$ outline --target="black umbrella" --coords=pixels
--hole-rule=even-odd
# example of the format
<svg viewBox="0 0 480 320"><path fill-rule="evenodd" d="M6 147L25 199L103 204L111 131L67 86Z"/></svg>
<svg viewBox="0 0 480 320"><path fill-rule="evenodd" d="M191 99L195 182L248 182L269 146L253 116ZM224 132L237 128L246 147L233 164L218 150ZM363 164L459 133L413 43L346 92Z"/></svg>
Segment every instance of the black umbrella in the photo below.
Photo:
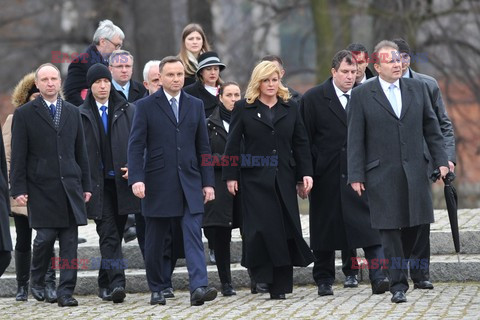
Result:
<svg viewBox="0 0 480 320"><path fill-rule="evenodd" d="M444 188L444 194L450 223L454 245L455 250L457 254L458 262L460 262L459 254L460 250L460 243L458 223L457 206L458 201L457 192L455 188L452 183L455 178L455 174L449 171L443 180L445 185ZM435 181L440 178L440 173L437 168L432 175L432 180Z"/></svg>

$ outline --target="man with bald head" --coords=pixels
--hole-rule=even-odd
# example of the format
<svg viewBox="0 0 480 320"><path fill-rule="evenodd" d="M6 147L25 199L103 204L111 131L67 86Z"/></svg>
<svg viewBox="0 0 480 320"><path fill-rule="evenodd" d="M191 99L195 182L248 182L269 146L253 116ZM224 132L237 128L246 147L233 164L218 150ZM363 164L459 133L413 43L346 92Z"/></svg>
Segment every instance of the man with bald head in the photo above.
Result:
<svg viewBox="0 0 480 320"><path fill-rule="evenodd" d="M77 264L78 225L87 225L85 202L89 201L91 194L89 168L82 124L78 108L60 98L61 79L59 69L52 64L48 63L39 66L35 73L35 83L40 92L40 96L17 109L14 114L12 127L11 180L11 195L19 205L28 205L30 227L35 229L37 234L34 241L31 271L31 293L38 300L44 300L44 279L49 263L54 263L53 267L60 270L60 279L57 293L59 306L77 306L78 302L72 296L76 283L78 265ZM52 250L57 237L59 238L60 252L58 259L50 260ZM47 299L47 302L54 303L56 299Z"/></svg>

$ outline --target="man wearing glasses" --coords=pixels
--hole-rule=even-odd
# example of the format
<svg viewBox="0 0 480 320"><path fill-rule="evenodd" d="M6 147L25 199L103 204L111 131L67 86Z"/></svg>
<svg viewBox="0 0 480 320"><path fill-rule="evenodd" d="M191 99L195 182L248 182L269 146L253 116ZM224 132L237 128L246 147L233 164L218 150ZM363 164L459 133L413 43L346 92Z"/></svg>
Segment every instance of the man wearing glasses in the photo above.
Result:
<svg viewBox="0 0 480 320"><path fill-rule="evenodd" d="M65 100L77 106L82 104L86 96L88 89L86 79L86 75L89 68L96 63L101 63L108 67L108 59L113 51L121 49L125 37L123 31L110 20L104 20L99 23L99 26L95 32L93 38L93 43L87 48L86 52L79 55L78 59L72 60L69 66L66 80L64 84Z"/></svg>
<svg viewBox="0 0 480 320"><path fill-rule="evenodd" d="M142 84L132 79L134 60L133 56L127 50L114 50L109 57L109 69L112 75L112 84L119 93L129 102L134 102L139 99L144 97L146 89Z"/></svg>

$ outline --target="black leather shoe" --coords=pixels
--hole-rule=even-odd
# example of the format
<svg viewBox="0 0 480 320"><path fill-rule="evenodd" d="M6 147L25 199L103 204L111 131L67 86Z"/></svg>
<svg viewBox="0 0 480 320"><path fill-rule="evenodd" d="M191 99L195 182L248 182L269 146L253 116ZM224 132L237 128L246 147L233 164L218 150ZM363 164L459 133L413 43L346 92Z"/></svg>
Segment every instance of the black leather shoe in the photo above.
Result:
<svg viewBox="0 0 480 320"><path fill-rule="evenodd" d="M164 296L162 292L152 292L151 297L150 304L153 305L159 304L161 305L165 305L166 303L165 297Z"/></svg>
<svg viewBox="0 0 480 320"><path fill-rule="evenodd" d="M332 285L328 284L323 284L323 283L318 285L318 295L321 296L333 295L333 292Z"/></svg>
<svg viewBox="0 0 480 320"><path fill-rule="evenodd" d="M55 283L46 283L46 286L44 291L45 295L45 301L49 303L53 303L57 302L57 296L56 287Z"/></svg>
<svg viewBox="0 0 480 320"><path fill-rule="evenodd" d="M391 302L396 303L400 303L407 302L407 299L405 293L402 291L398 291L394 293L391 299Z"/></svg>
<svg viewBox="0 0 480 320"><path fill-rule="evenodd" d="M58 298L58 306L63 307L69 307L78 306L78 302L76 299L69 295L65 295Z"/></svg>
<svg viewBox="0 0 480 320"><path fill-rule="evenodd" d="M346 276L346 278L344 284L344 288L353 288L358 287L358 281L356 275L351 275L353 276Z"/></svg>
<svg viewBox="0 0 480 320"><path fill-rule="evenodd" d="M16 297L16 301L28 301L28 283L24 285L19 285L17 289Z"/></svg>
<svg viewBox="0 0 480 320"><path fill-rule="evenodd" d="M109 289L107 288L99 288L99 290L98 297L102 299L104 301L112 301L112 298L110 294L109 293Z"/></svg>
<svg viewBox="0 0 480 320"><path fill-rule="evenodd" d="M137 237L136 231L136 227L132 226L133 227L130 227L125 231L123 236L125 243L127 243L136 239Z"/></svg>
<svg viewBox="0 0 480 320"><path fill-rule="evenodd" d="M256 294L257 293L269 293L269 285L266 283L256 283L253 291L253 289L252 288L252 293ZM253 292L254 290L256 292Z"/></svg>
<svg viewBox="0 0 480 320"><path fill-rule="evenodd" d="M86 238L78 237L78 244L86 243L87 241L87 239Z"/></svg>
<svg viewBox="0 0 480 320"><path fill-rule="evenodd" d="M215 288L209 287L199 287L192 292L191 297L191 306L199 306L204 304L204 302L214 300L217 296L217 291Z"/></svg>
<svg viewBox="0 0 480 320"><path fill-rule="evenodd" d="M117 287L113 289L110 295L111 295L111 299L113 302L114 303L123 303L126 296L125 289L122 287Z"/></svg>
<svg viewBox="0 0 480 320"><path fill-rule="evenodd" d="M170 288L167 288L161 291L166 299L170 298L174 298L175 297L173 288L169 287Z"/></svg>
<svg viewBox="0 0 480 320"><path fill-rule="evenodd" d="M45 299L45 289L43 288L36 288L32 286L31 289L32 296L38 301L44 301Z"/></svg>
<svg viewBox="0 0 480 320"><path fill-rule="evenodd" d="M425 281L421 281L414 283L414 289L434 289L433 283L427 280L423 280Z"/></svg>
<svg viewBox="0 0 480 320"><path fill-rule="evenodd" d="M380 279L374 280L371 284L372 290L372 294L382 294L389 290L389 281L386 277L385 279Z"/></svg>
<svg viewBox="0 0 480 320"><path fill-rule="evenodd" d="M285 300L286 298L285 294L276 294L270 293L270 299L275 300Z"/></svg>
<svg viewBox="0 0 480 320"><path fill-rule="evenodd" d="M231 284L232 283L223 283L222 286L221 292L223 296L231 296L236 295L236 292Z"/></svg>

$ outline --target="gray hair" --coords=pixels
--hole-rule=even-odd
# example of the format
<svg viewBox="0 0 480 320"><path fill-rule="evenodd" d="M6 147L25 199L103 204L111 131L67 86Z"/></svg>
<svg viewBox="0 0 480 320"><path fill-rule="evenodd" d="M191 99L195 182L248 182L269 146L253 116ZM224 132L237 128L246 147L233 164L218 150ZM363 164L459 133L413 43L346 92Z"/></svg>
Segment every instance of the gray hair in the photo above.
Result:
<svg viewBox="0 0 480 320"><path fill-rule="evenodd" d="M132 61L133 64L134 60L134 59L130 52L125 50L114 50L109 57L109 65L113 64L115 62L126 62L126 61L118 57L124 56L128 56Z"/></svg>
<svg viewBox="0 0 480 320"><path fill-rule="evenodd" d="M93 36L93 43L97 45L98 45L101 38L109 39L110 40L117 35L119 36L122 41L125 37L125 36L123 32L118 26L114 25L112 21L108 20L102 20L104 21L100 21L99 25Z"/></svg>
<svg viewBox="0 0 480 320"><path fill-rule="evenodd" d="M143 79L148 82L148 74L152 66L157 66L159 69L160 62L162 61L158 60L149 60L145 65L143 71Z"/></svg>
<svg viewBox="0 0 480 320"><path fill-rule="evenodd" d="M398 45L394 42L389 40L382 40L374 47L373 58L373 63L376 64L380 64L381 60L381 59L378 55L379 51L386 48L390 48L394 49L398 54L399 49Z"/></svg>

